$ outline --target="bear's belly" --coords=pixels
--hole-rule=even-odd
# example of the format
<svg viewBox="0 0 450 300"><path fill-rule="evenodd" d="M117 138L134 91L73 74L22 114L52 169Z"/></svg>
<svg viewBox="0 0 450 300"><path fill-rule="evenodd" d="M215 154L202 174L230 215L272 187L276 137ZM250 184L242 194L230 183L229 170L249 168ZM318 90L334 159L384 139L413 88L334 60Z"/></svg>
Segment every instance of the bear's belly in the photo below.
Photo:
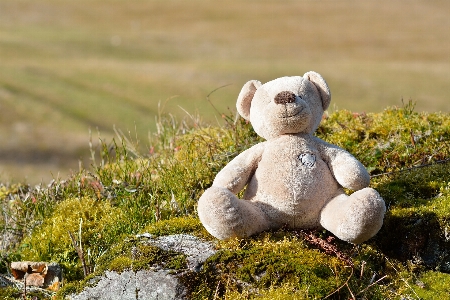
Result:
<svg viewBox="0 0 450 300"><path fill-rule="evenodd" d="M320 212L324 205L335 196L340 188L330 171L327 165L323 160L319 158L316 152L309 151L304 154L295 155L294 159L284 161L272 160L276 163L268 164L261 164L250 181L245 192L244 198L253 202L263 209L272 222L280 226L286 225L293 228L311 228L320 226L319 222Z"/></svg>

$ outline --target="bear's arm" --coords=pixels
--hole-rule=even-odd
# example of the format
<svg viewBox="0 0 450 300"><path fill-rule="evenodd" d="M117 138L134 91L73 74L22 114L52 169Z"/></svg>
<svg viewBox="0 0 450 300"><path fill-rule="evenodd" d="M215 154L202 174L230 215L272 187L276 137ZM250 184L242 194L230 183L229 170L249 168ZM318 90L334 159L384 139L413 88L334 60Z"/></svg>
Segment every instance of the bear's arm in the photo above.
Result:
<svg viewBox="0 0 450 300"><path fill-rule="evenodd" d="M222 187L226 188L235 194L241 191L247 184L250 178L254 173L257 167L262 155L264 148L265 142L256 145L248 149L241 153L226 165L217 175L213 183L213 186Z"/></svg>
<svg viewBox="0 0 450 300"><path fill-rule="evenodd" d="M351 154L338 146L327 143L317 138L318 148L321 155L328 165L338 183L345 188L353 190L359 190L369 186L370 182L370 175L362 164Z"/></svg>

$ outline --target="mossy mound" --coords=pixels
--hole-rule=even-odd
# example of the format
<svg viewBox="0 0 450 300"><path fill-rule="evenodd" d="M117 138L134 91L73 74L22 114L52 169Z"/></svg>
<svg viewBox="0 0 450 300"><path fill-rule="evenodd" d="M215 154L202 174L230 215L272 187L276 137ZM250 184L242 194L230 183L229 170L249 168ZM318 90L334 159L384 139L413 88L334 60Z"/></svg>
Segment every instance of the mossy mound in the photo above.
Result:
<svg viewBox="0 0 450 300"><path fill-rule="evenodd" d="M322 298L333 295L348 296L350 292L346 289L341 291L341 286L346 285L352 289L359 289L364 283L370 281L369 271L361 277L353 276L353 266L349 266L346 262L308 246L295 232L278 231L278 232L265 233L248 240L223 242L219 247L220 251L206 262L201 272L188 274L183 278L187 286L192 287L190 291L194 299L209 299L217 296L228 299L242 299L266 297L266 299L283 295L301 299L308 298ZM381 295L377 288L368 293L373 299Z"/></svg>
<svg viewBox="0 0 450 300"><path fill-rule="evenodd" d="M26 294L26 298L24 298L24 291L16 287L9 286L7 287L1 287L0 290L0 299L5 300L29 299L38 300L51 299L53 293L45 291L46 290L34 289L30 290L30 287L28 290Z"/></svg>
<svg viewBox="0 0 450 300"><path fill-rule="evenodd" d="M317 132L318 137L344 148L356 156L369 170L372 176L372 187L376 188L385 200L388 208L383 228L375 237L363 245L355 246L331 238L329 232L319 231L310 233L285 231L267 232L249 239L217 243L219 252L207 261L200 272L186 272L180 278L187 284L191 299L215 298L236 299L259 298L263 299L346 298L385 299L406 297L432 299L447 292L450 269L450 116L446 113L416 113L409 102L402 108L390 108L379 114L366 114L339 111L326 116ZM204 190L211 185L215 175L230 159L260 140L247 122L225 117L226 124L221 128L201 127L197 121L188 126L186 122L177 123L171 118L161 121L156 138L146 155L140 155L136 147L122 136L117 143L103 144L98 155L100 159L91 171L83 170L66 180L53 182L46 187L35 188L18 184L0 186L0 198L2 202L1 229L6 233L14 234L17 242L10 244L4 254L1 266L5 269L8 261L16 259L55 261L63 265L67 283L64 294L71 290L78 290L88 281L83 281L82 265L68 233L72 232L84 251L86 262L91 272L144 268L157 264L177 269L183 267L183 256L136 244L135 234L146 232L159 236L182 233L189 233L204 239L214 240L204 229L196 215L196 202Z"/></svg>
<svg viewBox="0 0 450 300"><path fill-rule="evenodd" d="M121 210L113 206L107 201L99 201L86 197L82 198L70 198L59 203L55 209L51 217L47 218L40 226L36 228L31 236L24 238L22 246L21 255L32 261L56 261L64 267L64 273L67 281L83 278L81 263L73 244L69 232L73 234L77 243L82 245L86 254L86 264L91 267L94 261L98 259L111 245L121 234L120 221L125 218Z"/></svg>

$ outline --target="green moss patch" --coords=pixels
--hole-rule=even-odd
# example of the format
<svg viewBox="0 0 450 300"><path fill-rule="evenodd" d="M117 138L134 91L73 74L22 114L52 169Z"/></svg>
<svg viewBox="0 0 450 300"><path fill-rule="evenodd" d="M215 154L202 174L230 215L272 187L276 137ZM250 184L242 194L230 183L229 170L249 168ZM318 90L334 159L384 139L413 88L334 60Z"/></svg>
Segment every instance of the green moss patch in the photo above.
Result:
<svg viewBox="0 0 450 300"><path fill-rule="evenodd" d="M411 283L416 295L422 299L447 299L450 294L450 275L438 272L433 271L429 271L424 273L417 279Z"/></svg>
<svg viewBox="0 0 450 300"><path fill-rule="evenodd" d="M93 262L106 250L111 246L112 242L120 233L120 226L117 224L123 217L122 211L115 208L107 201L100 201L86 197L82 198L70 198L60 203L56 208L51 216L28 237L23 241L21 255L23 259L34 261L55 261L61 264L64 268L65 280L82 279L81 267L81 263L68 232L72 232L76 239L78 244L80 244L80 237L79 233L81 233L81 245L86 254L86 262L89 266L93 266Z"/></svg>
<svg viewBox="0 0 450 300"><path fill-rule="evenodd" d="M211 239L212 238L203 226L198 218L191 216L185 217L179 217L154 223L147 226L141 230L141 233L149 233L157 237L158 236L188 233L193 234L199 237L207 238Z"/></svg>
<svg viewBox="0 0 450 300"><path fill-rule="evenodd" d="M318 136L329 142L344 148L357 157L373 175L394 171L424 163L429 163L446 159L450 157L450 119L448 114L440 113L418 113L414 111L414 104L410 101L402 108L391 107L380 113L354 113L344 110L333 113L323 120L317 132Z"/></svg>
<svg viewBox="0 0 450 300"><path fill-rule="evenodd" d="M107 270L115 271L119 273L123 272L125 270L130 270L137 271L145 269L150 269L156 266L174 270L186 269L186 256L174 251L166 251L154 246L146 244L133 239L127 239L124 242L114 246L98 261L98 273Z"/></svg>
<svg viewBox="0 0 450 300"><path fill-rule="evenodd" d="M371 279L372 272L382 270L381 263L376 270L369 264L363 272L332 255L328 255L323 252L305 243L295 232L278 231L276 232L264 233L251 239L222 242L218 253L208 259L199 273L190 273L181 278L187 287L190 287L190 295L195 299L213 298L215 294L228 299L243 299L264 297L268 298L281 299L287 295L299 299L303 298L348 297L353 293L362 292L374 299L383 299L383 294L379 286L375 285L364 291ZM368 251L362 251L358 256L362 256Z"/></svg>
<svg viewBox="0 0 450 300"><path fill-rule="evenodd" d="M423 266L430 269L450 272L450 241L448 233L450 229L450 164L437 164L429 167L411 170L386 177L376 182L376 187L385 200L388 207L388 211L382 228L375 238L377 244L382 252L390 257L397 259L403 262L412 262L416 265Z"/></svg>

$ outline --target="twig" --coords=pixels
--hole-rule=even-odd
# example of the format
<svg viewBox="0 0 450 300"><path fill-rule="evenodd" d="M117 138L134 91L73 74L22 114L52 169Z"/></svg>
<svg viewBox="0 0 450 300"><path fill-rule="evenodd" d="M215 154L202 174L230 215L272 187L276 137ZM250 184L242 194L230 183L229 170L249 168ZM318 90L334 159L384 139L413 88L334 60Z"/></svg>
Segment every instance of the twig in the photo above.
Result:
<svg viewBox="0 0 450 300"><path fill-rule="evenodd" d="M387 275L386 275L382 277L376 281L372 283L362 290L355 295L357 296L362 293L369 289L372 286L376 284L387 277Z"/></svg>
<svg viewBox="0 0 450 300"><path fill-rule="evenodd" d="M325 240L315 236L311 231L301 230L297 231L300 233L307 242L319 248L325 252L325 253L330 254L335 256L339 259L347 264L348 266L353 267L354 265L351 259L336 247L336 246Z"/></svg>
<svg viewBox="0 0 450 300"><path fill-rule="evenodd" d="M23 295L25 300L27 297L27 288L26 281L27 277L26 275L28 274L25 274L24 279L24 293Z"/></svg>
<svg viewBox="0 0 450 300"><path fill-rule="evenodd" d="M31 264L30 266L29 264L26 272L24 275L24 299L28 298L27 297L27 278L32 272Z"/></svg>
<svg viewBox="0 0 450 300"><path fill-rule="evenodd" d="M350 279L353 275L354 270L355 269L351 268L351 272L350 276L349 276L344 284L337 289L331 293L329 294L325 297L322 299L326 299L330 297L334 294L338 292L340 290L345 286L347 286L349 289L348 284L348 283Z"/></svg>
<svg viewBox="0 0 450 300"><path fill-rule="evenodd" d="M80 242L79 240L80 247L78 246L75 238L72 232L70 231L68 231L68 233L72 241L74 248L76 251L79 257L83 267L84 276L86 277L88 274L88 269L85 260L83 251L81 247L81 234L80 237Z"/></svg>
<svg viewBox="0 0 450 300"><path fill-rule="evenodd" d="M410 136L411 144L412 144L414 148L416 148L415 139L415 137L413 133L412 129L410 129Z"/></svg>
<svg viewBox="0 0 450 300"><path fill-rule="evenodd" d="M213 90L206 96L206 100L209 102L212 107L219 115L224 115L222 114L221 114L219 110L215 107L210 99L210 95L211 95L218 90L225 87L232 85L233 84L228 84L221 86ZM228 120L226 120L227 122L228 124Z"/></svg>
<svg viewBox="0 0 450 300"><path fill-rule="evenodd" d="M84 219L80 218L79 229L78 235L79 247L80 251L83 255L84 258L82 243L82 226L83 220Z"/></svg>
<svg viewBox="0 0 450 300"><path fill-rule="evenodd" d="M366 264L366 262L364 261L362 261L361 264L360 279L363 277L364 269L364 268Z"/></svg>
<svg viewBox="0 0 450 300"><path fill-rule="evenodd" d="M219 286L220 286L220 282L219 280L215 291L214 298L213 297L214 300L218 298Z"/></svg>
<svg viewBox="0 0 450 300"><path fill-rule="evenodd" d="M440 160L432 163L419 165L420 166L415 166L408 168L395 171L382 173L380 174L372 175L371 178L373 178L383 176L390 175L406 171L410 171L416 169L427 167L437 164L441 164L445 163L450 162L450 158L442 160Z"/></svg>
<svg viewBox="0 0 450 300"><path fill-rule="evenodd" d="M353 300L357 300L356 299L348 284L348 281L345 285L347 286L347 288L349 291L351 295L351 299Z"/></svg>
<svg viewBox="0 0 450 300"><path fill-rule="evenodd" d="M420 298L412 287L408 284L407 280L406 280L400 275L401 280L404 281L404 282L409 289L414 293L417 298L417 299L421 299ZM390 261L386 256L386 260L397 273L400 273Z"/></svg>

